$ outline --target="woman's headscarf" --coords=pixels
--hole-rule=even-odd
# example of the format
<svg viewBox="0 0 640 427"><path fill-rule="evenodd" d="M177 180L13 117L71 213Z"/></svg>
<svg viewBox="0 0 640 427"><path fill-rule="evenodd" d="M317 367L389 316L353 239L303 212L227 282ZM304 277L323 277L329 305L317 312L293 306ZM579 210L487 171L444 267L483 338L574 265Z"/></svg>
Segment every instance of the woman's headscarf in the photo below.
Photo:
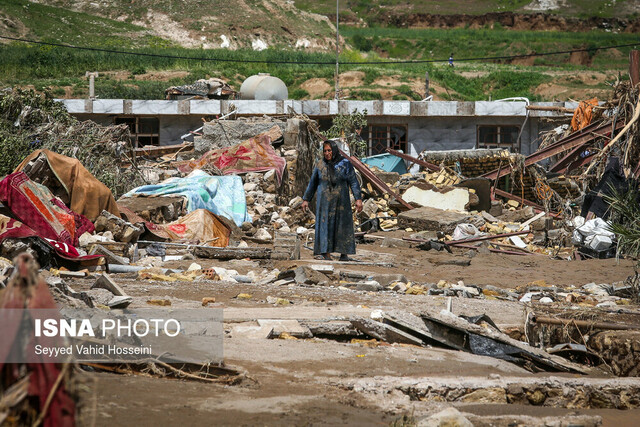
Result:
<svg viewBox="0 0 640 427"><path fill-rule="evenodd" d="M342 156L340 155L337 143L333 140L328 140L323 143L323 148L325 144L329 144L332 151L332 155L331 160L327 160L323 154L323 159L326 164L327 162L327 167L329 179L331 187L335 186L336 182L335 171L335 164L340 160Z"/></svg>
<svg viewBox="0 0 640 427"><path fill-rule="evenodd" d="M332 157L330 161L328 161L323 157L324 161L328 163L334 163L339 160L340 155L339 150L337 143L333 140L328 140L323 142L323 148L325 144L329 144L331 148L332 152Z"/></svg>

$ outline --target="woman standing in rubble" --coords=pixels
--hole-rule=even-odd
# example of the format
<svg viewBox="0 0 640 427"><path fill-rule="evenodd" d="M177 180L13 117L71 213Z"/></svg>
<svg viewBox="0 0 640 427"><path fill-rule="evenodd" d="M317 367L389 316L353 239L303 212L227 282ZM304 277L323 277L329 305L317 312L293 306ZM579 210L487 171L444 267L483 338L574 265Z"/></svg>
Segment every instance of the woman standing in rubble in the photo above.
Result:
<svg viewBox="0 0 640 427"><path fill-rule="evenodd" d="M326 141L323 145L323 159L317 163L303 197L302 209L306 211L308 207L308 203L317 191L314 254L326 260L331 260L331 252L337 252L341 254L340 261L350 261L348 254L356 254L355 241L349 187L356 201L356 212L362 211L362 203L361 190L351 163L339 153L338 147L335 141Z"/></svg>

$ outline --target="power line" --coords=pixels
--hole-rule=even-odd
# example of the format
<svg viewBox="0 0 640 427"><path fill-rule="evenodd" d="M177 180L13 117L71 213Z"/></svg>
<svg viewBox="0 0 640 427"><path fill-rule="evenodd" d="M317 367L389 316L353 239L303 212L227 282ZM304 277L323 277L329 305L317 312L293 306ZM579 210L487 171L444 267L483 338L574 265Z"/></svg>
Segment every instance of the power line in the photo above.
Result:
<svg viewBox="0 0 640 427"><path fill-rule="evenodd" d="M334 61L303 61L281 60L239 59L197 57L174 55L168 55L138 52L131 52L100 48L78 46L40 41L4 36L0 36L0 39L5 39L35 44L99 52L158 58L188 60L201 61L224 62L247 63L281 64L298 65L335 65ZM570 54L576 52L590 52L625 47L632 47L640 45L640 41L635 43L596 47L559 51L513 55L509 55L485 57L459 58L455 62L487 61L534 57L546 56L564 54ZM409 64L446 63L449 59L431 59L429 60L410 60L386 61L340 62L344 65L396 65Z"/></svg>

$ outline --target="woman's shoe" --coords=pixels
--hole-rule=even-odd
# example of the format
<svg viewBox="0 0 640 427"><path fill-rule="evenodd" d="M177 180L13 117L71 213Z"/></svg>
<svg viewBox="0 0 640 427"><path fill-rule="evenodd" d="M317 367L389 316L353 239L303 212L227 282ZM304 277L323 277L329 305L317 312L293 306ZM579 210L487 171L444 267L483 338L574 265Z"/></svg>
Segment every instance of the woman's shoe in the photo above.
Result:
<svg viewBox="0 0 640 427"><path fill-rule="evenodd" d="M314 257L314 259L321 260L332 260L331 256L328 254L322 254Z"/></svg>
<svg viewBox="0 0 640 427"><path fill-rule="evenodd" d="M339 261L346 262L360 262L357 260L349 257L345 254L341 254Z"/></svg>

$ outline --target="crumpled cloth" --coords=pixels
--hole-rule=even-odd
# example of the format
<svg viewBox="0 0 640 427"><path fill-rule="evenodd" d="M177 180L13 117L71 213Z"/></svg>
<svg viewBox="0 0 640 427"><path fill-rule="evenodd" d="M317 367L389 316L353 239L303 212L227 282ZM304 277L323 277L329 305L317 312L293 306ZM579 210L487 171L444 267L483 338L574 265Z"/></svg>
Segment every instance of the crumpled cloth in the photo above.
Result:
<svg viewBox="0 0 640 427"><path fill-rule="evenodd" d="M185 173L202 168L209 164L214 166L226 175L251 172L259 172L271 170L275 170L279 184L281 181L283 172L286 165L286 160L278 155L271 145L272 137L282 134L278 126L274 126L272 129L231 147L210 150L197 160L176 163L178 170Z"/></svg>
<svg viewBox="0 0 640 427"><path fill-rule="evenodd" d="M13 214L36 233L40 237L58 241L74 246L78 244L78 238L85 232L94 232L94 226L87 218L70 210L50 192L48 188L31 180L24 172L16 172L5 177L0 183L0 201L6 204Z"/></svg>
<svg viewBox="0 0 640 427"><path fill-rule="evenodd" d="M16 273L10 280L5 290L0 296L0 315L3 327L0 349L0 370L5 384L11 384L19 380L23 375L20 364L7 364L8 348L23 341L25 353L28 357L26 367L29 377L28 395L36 400L42 409L45 405L50 394L54 391L43 421L43 427L70 427L75 425L75 403L70 394L66 389L64 381L53 391L63 367L60 363L45 363L49 361L44 355L35 355L35 346L40 345L44 347L62 346L62 343L58 337L34 337L26 342L19 325L24 318L22 310L29 312L40 309L58 309L44 279L37 273L37 266L29 254L23 253L16 258Z"/></svg>
<svg viewBox="0 0 640 427"><path fill-rule="evenodd" d="M45 149L35 151L25 158L14 172L21 171L31 161L42 155L46 156L47 162L56 177L64 187L69 197L69 207L72 211L83 215L93 222L104 209L120 218L120 213L116 202L109 188L92 175L78 160Z"/></svg>
<svg viewBox="0 0 640 427"><path fill-rule="evenodd" d="M148 196L172 196L181 195L187 198L187 211L191 212L200 209L205 209L217 215L223 216L233 220L239 227L244 221L252 222L251 218L247 211L246 198L241 177L237 176L212 176L200 170L195 170L186 177L182 178L173 177L158 184L138 187L125 194L123 197Z"/></svg>
<svg viewBox="0 0 640 427"><path fill-rule="evenodd" d="M571 122L571 127L573 131L576 131L582 129L590 124L592 120L593 107L598 105L598 101L597 98L595 98L585 101L581 101L578 106L575 110Z"/></svg>

